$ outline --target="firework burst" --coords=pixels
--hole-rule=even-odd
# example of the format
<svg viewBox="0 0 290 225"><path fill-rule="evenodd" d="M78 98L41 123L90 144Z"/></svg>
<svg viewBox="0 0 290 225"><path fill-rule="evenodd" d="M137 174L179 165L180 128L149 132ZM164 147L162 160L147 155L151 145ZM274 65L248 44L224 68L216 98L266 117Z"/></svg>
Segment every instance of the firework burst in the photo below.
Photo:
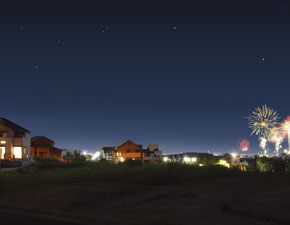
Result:
<svg viewBox="0 0 290 225"><path fill-rule="evenodd" d="M254 134L260 136L258 137L268 138L268 137L270 133L273 128L279 125L279 115L276 111L265 105L264 106L255 108L255 109L249 117L245 117L248 119L249 124L249 128L253 129L252 130L251 136L252 135Z"/></svg>
<svg viewBox="0 0 290 225"><path fill-rule="evenodd" d="M285 135L281 127L276 127L272 129L269 136L269 141L275 144L275 152L278 156L279 155L279 151L282 146L281 145L281 144L283 141L285 137Z"/></svg>
<svg viewBox="0 0 290 225"><path fill-rule="evenodd" d="M281 127L284 133L288 138L288 153L290 153L290 116L289 116L282 122Z"/></svg>

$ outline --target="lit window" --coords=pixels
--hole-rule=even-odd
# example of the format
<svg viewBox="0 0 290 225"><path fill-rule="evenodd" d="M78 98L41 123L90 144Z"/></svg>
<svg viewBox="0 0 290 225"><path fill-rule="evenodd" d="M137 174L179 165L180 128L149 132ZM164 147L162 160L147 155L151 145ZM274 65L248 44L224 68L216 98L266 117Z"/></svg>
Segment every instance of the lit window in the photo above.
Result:
<svg viewBox="0 0 290 225"><path fill-rule="evenodd" d="M6 144L6 141L1 141L1 144Z"/></svg>
<svg viewBox="0 0 290 225"><path fill-rule="evenodd" d="M13 150L15 158L20 159L22 158L22 147L14 147Z"/></svg>
<svg viewBox="0 0 290 225"><path fill-rule="evenodd" d="M5 147L0 147L0 155L1 159L4 159L5 153Z"/></svg>
<svg viewBox="0 0 290 225"><path fill-rule="evenodd" d="M192 163L193 162L196 162L197 160L197 158L193 157L195 158L191 158Z"/></svg>
<svg viewBox="0 0 290 225"><path fill-rule="evenodd" d="M190 160L190 158L186 157L184 157L184 162L189 162Z"/></svg>

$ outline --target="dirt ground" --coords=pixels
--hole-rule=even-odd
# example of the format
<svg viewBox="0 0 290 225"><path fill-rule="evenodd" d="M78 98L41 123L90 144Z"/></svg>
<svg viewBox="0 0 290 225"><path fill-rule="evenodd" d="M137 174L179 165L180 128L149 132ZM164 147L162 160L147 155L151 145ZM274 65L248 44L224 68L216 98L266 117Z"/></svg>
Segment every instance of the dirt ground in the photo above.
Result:
<svg viewBox="0 0 290 225"><path fill-rule="evenodd" d="M27 210L77 218L83 218L105 224L119 224L162 225L166 224L175 225L182 224L231 225L290 224L290 179L286 177L261 176L259 177L247 177L223 179L211 179L172 185L156 186L119 183L105 182L83 183L71 185L53 186L47 186L35 189L29 189L0 195L0 207L5 208Z"/></svg>

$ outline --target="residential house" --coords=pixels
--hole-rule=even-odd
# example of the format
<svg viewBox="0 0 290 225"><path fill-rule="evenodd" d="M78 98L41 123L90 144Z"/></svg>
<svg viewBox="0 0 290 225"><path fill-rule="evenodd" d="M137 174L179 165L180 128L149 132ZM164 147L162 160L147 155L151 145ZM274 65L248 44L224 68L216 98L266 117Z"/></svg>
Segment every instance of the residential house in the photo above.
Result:
<svg viewBox="0 0 290 225"><path fill-rule="evenodd" d="M60 160L62 157L62 151L64 150L55 147L55 142L52 140L46 137L42 136L36 136L31 138L31 155L32 157L49 158L55 158Z"/></svg>
<svg viewBox="0 0 290 225"><path fill-rule="evenodd" d="M162 151L159 150L159 145L157 144L149 144L147 148L148 149L143 149L144 157L144 162L157 163L163 162L162 161Z"/></svg>
<svg viewBox="0 0 290 225"><path fill-rule="evenodd" d="M113 155L114 163L116 164L120 162L123 162L129 159L134 160L142 160L140 161L144 162L144 154L142 150L142 145L138 145L133 142L133 141L130 140L126 141L126 142L115 149L114 148Z"/></svg>
<svg viewBox="0 0 290 225"><path fill-rule="evenodd" d="M114 161L113 154L114 150L118 147L104 147L100 150L100 154L99 159L104 159L108 161L112 162Z"/></svg>
<svg viewBox="0 0 290 225"><path fill-rule="evenodd" d="M81 150L68 150L66 149L62 151L62 157L65 161L69 161L77 159L81 159Z"/></svg>
<svg viewBox="0 0 290 225"><path fill-rule="evenodd" d="M26 160L30 158L30 136L31 132L28 130L4 118L0 118L0 160Z"/></svg>

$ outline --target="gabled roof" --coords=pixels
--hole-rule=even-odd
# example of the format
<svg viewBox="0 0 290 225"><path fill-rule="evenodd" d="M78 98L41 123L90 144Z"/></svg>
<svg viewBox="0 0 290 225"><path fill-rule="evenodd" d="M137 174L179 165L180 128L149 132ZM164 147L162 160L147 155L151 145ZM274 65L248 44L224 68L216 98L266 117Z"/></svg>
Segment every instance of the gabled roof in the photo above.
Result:
<svg viewBox="0 0 290 225"><path fill-rule="evenodd" d="M54 146L55 142L52 140L44 136L34 136L36 137L32 137L31 140L31 146Z"/></svg>
<svg viewBox="0 0 290 225"><path fill-rule="evenodd" d="M35 141L43 138L44 139L45 139L51 142L55 142L54 141L44 136L35 136L31 138L31 141Z"/></svg>
<svg viewBox="0 0 290 225"><path fill-rule="evenodd" d="M100 149L104 151L104 153L109 153L113 152L116 148L117 147L102 147L104 148Z"/></svg>
<svg viewBox="0 0 290 225"><path fill-rule="evenodd" d="M133 142L134 141L129 140L127 141L121 145L117 147L119 148L123 146L128 144L132 144L137 146L141 148L142 148L142 145L138 145Z"/></svg>
<svg viewBox="0 0 290 225"><path fill-rule="evenodd" d="M27 133L31 133L30 131L20 126L5 118L1 117L0 118L0 125L7 127L11 129L15 132L24 133L29 132Z"/></svg>

